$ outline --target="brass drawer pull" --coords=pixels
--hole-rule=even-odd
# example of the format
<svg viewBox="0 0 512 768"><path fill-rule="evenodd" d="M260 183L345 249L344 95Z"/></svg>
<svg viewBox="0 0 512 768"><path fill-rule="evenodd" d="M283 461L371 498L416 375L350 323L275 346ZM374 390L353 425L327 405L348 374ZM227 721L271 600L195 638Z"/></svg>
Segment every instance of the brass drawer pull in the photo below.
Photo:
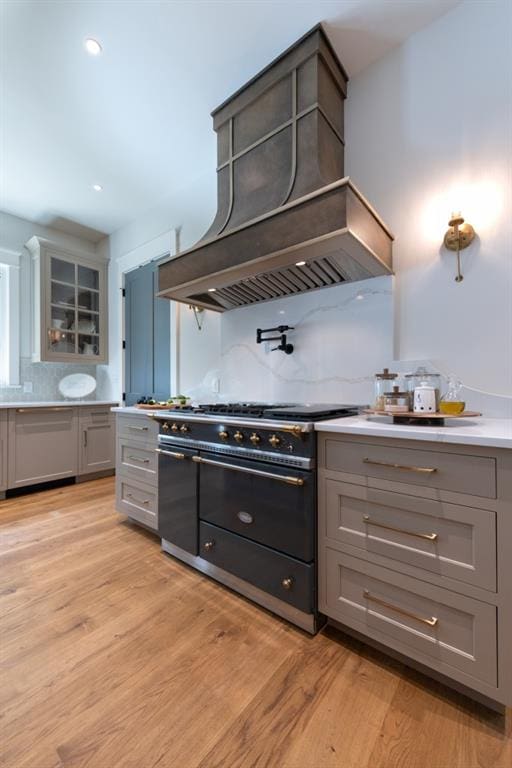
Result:
<svg viewBox="0 0 512 768"><path fill-rule="evenodd" d="M296 486L303 486L305 482L303 478L291 476L286 476L278 474L259 470L247 467L243 467L219 461L212 460L197 456L193 456L192 461L196 463L208 465L209 466L218 467L256 476L279 481Z"/></svg>
<svg viewBox="0 0 512 768"><path fill-rule="evenodd" d="M432 627L436 626L438 622L438 618L436 617L427 618L419 616L402 608L393 605L381 599L374 596L365 588L362 593L367 600L387 608L407 617Z"/></svg>
<svg viewBox="0 0 512 768"><path fill-rule="evenodd" d="M72 410L72 406L66 406L44 407L35 406L30 408L17 408L16 412L21 414L24 413L28 413L47 412L54 412L67 411Z"/></svg>
<svg viewBox="0 0 512 768"><path fill-rule="evenodd" d="M179 460L183 460L186 458L184 453L169 451L156 448L155 451L156 453L173 458Z"/></svg>
<svg viewBox="0 0 512 768"><path fill-rule="evenodd" d="M387 462L375 460L365 457L363 459L363 463L380 466L392 468L402 470L411 471L421 473L431 474L437 472L437 468L424 467L410 466Z"/></svg>
<svg viewBox="0 0 512 768"><path fill-rule="evenodd" d="M373 526L419 538L430 541L436 541L438 537L438 533L423 533L415 532L400 528L377 522L371 519L370 516L365 514L363 517L364 522Z"/></svg>
<svg viewBox="0 0 512 768"><path fill-rule="evenodd" d="M148 431L148 427L146 426L142 427L138 426L129 425L129 429L131 430L138 431Z"/></svg>
<svg viewBox="0 0 512 768"><path fill-rule="evenodd" d="M144 505L147 505L151 502L148 500L142 500L135 497L131 493L127 493L126 496L131 499L136 503Z"/></svg>
<svg viewBox="0 0 512 768"><path fill-rule="evenodd" d="M147 464L149 463L149 459L147 458L141 458L133 455L129 455L128 458L129 459L140 463Z"/></svg>

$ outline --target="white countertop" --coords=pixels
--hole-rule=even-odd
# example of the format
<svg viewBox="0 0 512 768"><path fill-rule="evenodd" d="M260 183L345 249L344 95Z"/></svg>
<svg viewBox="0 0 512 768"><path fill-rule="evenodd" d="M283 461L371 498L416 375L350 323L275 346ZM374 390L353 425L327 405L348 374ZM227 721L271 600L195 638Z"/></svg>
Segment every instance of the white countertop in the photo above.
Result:
<svg viewBox="0 0 512 768"><path fill-rule="evenodd" d="M512 448L512 419L486 418L447 419L444 427L412 426L391 424L391 418L386 416L355 416L346 418L334 419L315 423L315 430L321 432L330 432L342 434L349 434L372 437L386 437L447 443L484 446L503 448Z"/></svg>
<svg viewBox="0 0 512 768"><path fill-rule="evenodd" d="M65 401L61 400L59 401L36 401L0 402L0 410L4 409L21 408L36 408L55 407L59 406L63 407L76 406L101 406L118 404L116 401L90 400L69 400Z"/></svg>
<svg viewBox="0 0 512 768"><path fill-rule="evenodd" d="M111 412L117 412L125 414L129 414L141 416L150 416L162 409L151 410L147 409L141 409L134 406L118 406L116 403L116 406L111 408Z"/></svg>

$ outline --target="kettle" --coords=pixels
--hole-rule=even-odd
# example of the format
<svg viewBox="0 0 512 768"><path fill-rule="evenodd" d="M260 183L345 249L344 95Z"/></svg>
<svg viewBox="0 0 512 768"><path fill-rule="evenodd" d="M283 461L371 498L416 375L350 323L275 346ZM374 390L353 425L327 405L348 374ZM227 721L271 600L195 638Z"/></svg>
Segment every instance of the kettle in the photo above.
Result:
<svg viewBox="0 0 512 768"><path fill-rule="evenodd" d="M414 390L414 398L413 411L416 413L436 413L436 389L426 381L422 381Z"/></svg>

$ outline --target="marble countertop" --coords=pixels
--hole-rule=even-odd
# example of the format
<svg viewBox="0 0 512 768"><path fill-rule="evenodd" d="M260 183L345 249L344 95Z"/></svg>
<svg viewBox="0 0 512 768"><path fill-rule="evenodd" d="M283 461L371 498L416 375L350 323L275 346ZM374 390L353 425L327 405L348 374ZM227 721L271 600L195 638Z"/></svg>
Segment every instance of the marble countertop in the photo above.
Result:
<svg viewBox="0 0 512 768"><path fill-rule="evenodd" d="M443 427L414 426L396 425L391 423L390 417L375 416L371 417L359 416L335 419L315 423L315 430L321 432L329 432L374 437L386 437L468 445L486 446L501 448L512 448L512 419L480 418L448 419Z"/></svg>
<svg viewBox="0 0 512 768"><path fill-rule="evenodd" d="M59 401L36 401L0 402L0 410L4 409L21 408L39 408L52 407L87 406L91 407L94 406L117 405L117 401L105 400L66 400L68 401L61 400Z"/></svg>
<svg viewBox="0 0 512 768"><path fill-rule="evenodd" d="M151 410L147 409L141 409L134 406L118 406L116 403L116 406L111 408L111 411L116 412L141 416L150 416L162 409Z"/></svg>

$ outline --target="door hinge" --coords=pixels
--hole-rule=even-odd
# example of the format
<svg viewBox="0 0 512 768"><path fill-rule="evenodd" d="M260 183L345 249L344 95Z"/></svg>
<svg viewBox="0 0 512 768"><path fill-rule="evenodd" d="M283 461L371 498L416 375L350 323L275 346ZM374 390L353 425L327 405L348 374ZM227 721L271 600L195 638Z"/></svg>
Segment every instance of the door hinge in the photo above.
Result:
<svg viewBox="0 0 512 768"><path fill-rule="evenodd" d="M122 397L123 403L126 399L126 392L123 392L122 395Z"/></svg>
<svg viewBox="0 0 512 768"><path fill-rule="evenodd" d="M122 297L125 298L126 296L126 289L124 288L121 289L122 293Z"/></svg>
<svg viewBox="0 0 512 768"><path fill-rule="evenodd" d="M126 349L126 342L124 339L122 342L122 348L123 350Z"/></svg>

